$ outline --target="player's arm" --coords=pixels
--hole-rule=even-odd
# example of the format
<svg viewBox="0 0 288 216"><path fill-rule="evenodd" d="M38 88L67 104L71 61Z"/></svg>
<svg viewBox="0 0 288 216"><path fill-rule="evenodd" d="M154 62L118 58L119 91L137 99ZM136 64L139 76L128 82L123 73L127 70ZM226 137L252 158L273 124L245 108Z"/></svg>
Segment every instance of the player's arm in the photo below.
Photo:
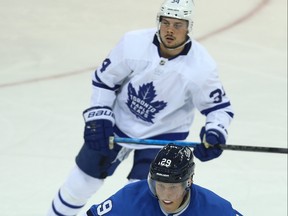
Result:
<svg viewBox="0 0 288 216"><path fill-rule="evenodd" d="M127 196L127 193L125 193L125 187L118 191L113 195L107 199L103 202L99 204L92 205L88 211L86 213L87 216L99 216L106 215L104 216L115 215L129 215L128 212L131 212L130 205L127 204L132 202L128 199L133 199L136 197Z"/></svg>
<svg viewBox="0 0 288 216"><path fill-rule="evenodd" d="M96 151L100 151L104 154L108 154L110 150L109 149L109 137L113 135L113 128L115 123L113 111L113 105L116 98L116 94L117 90L121 87L121 84L130 73L131 71L123 56L123 49L124 39L122 39L116 47L112 50L108 56L92 75L92 86L91 107L87 109L83 112L84 122L85 120L84 137L85 143L91 148Z"/></svg>
<svg viewBox="0 0 288 216"><path fill-rule="evenodd" d="M200 132L200 138L203 144L196 147L195 146L194 153L195 156L202 161L207 161L221 156L222 150L214 146L220 144L225 144L228 136L228 128L233 118L234 114L230 101L225 92L217 76L212 79L208 80L202 88L202 89L197 96L196 105L202 114L206 116L206 124L202 128Z"/></svg>
<svg viewBox="0 0 288 216"><path fill-rule="evenodd" d="M108 199L103 202L103 203L96 205L92 205L88 211L86 213L87 216L99 216L113 214L118 214L114 211L112 201L111 199Z"/></svg>

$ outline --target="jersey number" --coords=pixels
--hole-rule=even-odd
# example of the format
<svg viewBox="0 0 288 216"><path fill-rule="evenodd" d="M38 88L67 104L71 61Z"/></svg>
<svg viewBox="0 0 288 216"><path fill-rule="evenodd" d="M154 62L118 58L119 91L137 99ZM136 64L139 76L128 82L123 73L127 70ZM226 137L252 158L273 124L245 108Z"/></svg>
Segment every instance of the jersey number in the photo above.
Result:
<svg viewBox="0 0 288 216"><path fill-rule="evenodd" d="M102 204L97 207L97 214L100 216L105 214L109 212L109 210L110 212L112 208L112 204L111 200L108 200L102 203Z"/></svg>
<svg viewBox="0 0 288 216"><path fill-rule="evenodd" d="M215 89L217 90L212 91L209 96L214 99L214 103L221 103L222 101L222 97L225 96L225 92L220 89Z"/></svg>
<svg viewBox="0 0 288 216"><path fill-rule="evenodd" d="M102 66L100 70L101 73L105 71L107 67L111 64L111 60L107 58L103 61Z"/></svg>

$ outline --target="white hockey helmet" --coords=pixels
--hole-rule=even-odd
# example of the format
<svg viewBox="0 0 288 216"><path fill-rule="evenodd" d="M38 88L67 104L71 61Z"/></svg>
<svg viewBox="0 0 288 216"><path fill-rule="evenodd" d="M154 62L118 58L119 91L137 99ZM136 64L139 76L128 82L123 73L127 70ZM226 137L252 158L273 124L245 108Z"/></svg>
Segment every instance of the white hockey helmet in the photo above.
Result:
<svg viewBox="0 0 288 216"><path fill-rule="evenodd" d="M157 15L157 19L158 27L162 16L173 18L175 18L188 21L188 31L191 32L193 24L192 15L194 5L193 0L165 0L162 4L160 8L160 10Z"/></svg>

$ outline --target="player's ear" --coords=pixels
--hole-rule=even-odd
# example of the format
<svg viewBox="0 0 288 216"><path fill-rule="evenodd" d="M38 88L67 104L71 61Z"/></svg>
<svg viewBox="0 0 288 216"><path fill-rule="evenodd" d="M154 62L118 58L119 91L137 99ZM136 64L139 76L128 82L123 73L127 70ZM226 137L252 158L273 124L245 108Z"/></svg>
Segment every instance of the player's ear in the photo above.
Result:
<svg viewBox="0 0 288 216"><path fill-rule="evenodd" d="M188 178L187 185L189 188L193 183L193 174L189 180Z"/></svg>

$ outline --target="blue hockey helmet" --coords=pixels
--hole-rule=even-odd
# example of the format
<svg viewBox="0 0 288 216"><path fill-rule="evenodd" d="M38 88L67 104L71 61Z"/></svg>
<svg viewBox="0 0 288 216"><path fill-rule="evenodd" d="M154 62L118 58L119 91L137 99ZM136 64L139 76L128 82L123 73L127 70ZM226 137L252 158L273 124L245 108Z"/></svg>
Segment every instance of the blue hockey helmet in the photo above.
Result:
<svg viewBox="0 0 288 216"><path fill-rule="evenodd" d="M187 182L191 180L194 174L195 163L194 163L192 150L188 147L179 146L172 144L168 144L159 151L156 157L150 165L150 169L148 177L148 181L149 187L152 193L156 196L155 185L155 181L158 181L166 183L183 183L184 187L189 187L190 183Z"/></svg>

